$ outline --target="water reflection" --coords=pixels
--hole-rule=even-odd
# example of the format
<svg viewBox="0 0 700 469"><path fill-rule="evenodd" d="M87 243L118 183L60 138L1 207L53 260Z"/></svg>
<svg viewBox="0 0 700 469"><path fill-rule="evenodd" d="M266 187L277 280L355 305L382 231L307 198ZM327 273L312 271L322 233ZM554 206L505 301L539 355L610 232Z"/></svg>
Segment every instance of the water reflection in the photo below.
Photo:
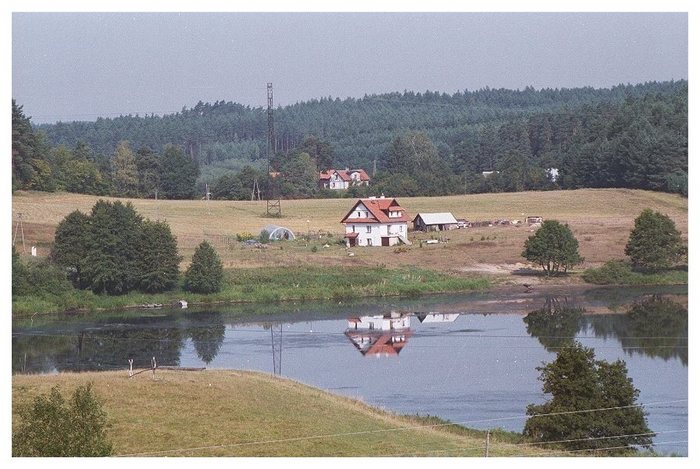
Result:
<svg viewBox="0 0 700 469"><path fill-rule="evenodd" d="M661 295L651 295L626 306L626 311L622 314L594 314L586 315L586 309L576 305L567 297L547 297L542 308L531 312L524 318L528 334L536 338L549 352L555 352L561 348L572 344L574 339L579 333L590 329L596 337L618 339L625 352L629 355L640 354L653 358L678 359L687 367L688 359L688 329L687 308L680 303Z"/></svg>
<svg viewBox="0 0 700 469"><path fill-rule="evenodd" d="M629 355L639 354L654 358L660 358L666 361L679 358L686 367L688 363L688 310L684 305L669 298L659 295L652 295L635 303L628 307L626 314L605 318L594 316L588 318L588 324L597 336L618 338L624 351Z"/></svg>
<svg viewBox="0 0 700 469"><path fill-rule="evenodd" d="M527 332L534 337L549 351L555 352L562 347L571 345L582 324L582 316L585 312L585 308L574 306L567 297L560 298L548 296L542 308L531 312L524 318Z"/></svg>
<svg viewBox="0 0 700 469"><path fill-rule="evenodd" d="M348 325L345 334L359 351L365 356L397 356L406 344L413 332L410 328L411 314L392 312L383 315L352 317L348 319Z"/></svg>

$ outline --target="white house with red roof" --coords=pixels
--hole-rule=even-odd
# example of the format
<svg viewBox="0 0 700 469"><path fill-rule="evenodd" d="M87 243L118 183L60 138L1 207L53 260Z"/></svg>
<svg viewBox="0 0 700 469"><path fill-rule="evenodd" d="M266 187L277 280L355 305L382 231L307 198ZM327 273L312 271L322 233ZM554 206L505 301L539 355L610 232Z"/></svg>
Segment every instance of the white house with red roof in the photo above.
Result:
<svg viewBox="0 0 700 469"><path fill-rule="evenodd" d="M347 247L362 246L393 246L400 243L411 244L407 237L409 217L396 199L383 197L378 198L374 197L358 200L352 208L340 222L345 225L345 238Z"/></svg>
<svg viewBox="0 0 700 469"><path fill-rule="evenodd" d="M364 169L351 169L347 168L343 170L330 169L327 171L320 172L319 179L319 187L334 190L342 190L347 189L351 186L360 185L369 185L370 178Z"/></svg>

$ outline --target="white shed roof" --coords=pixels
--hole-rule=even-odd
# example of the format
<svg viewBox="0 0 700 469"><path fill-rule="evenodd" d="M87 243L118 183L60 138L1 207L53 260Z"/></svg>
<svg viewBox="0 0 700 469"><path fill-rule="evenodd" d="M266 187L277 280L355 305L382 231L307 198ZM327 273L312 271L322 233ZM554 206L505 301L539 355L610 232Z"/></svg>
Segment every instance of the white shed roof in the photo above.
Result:
<svg viewBox="0 0 700 469"><path fill-rule="evenodd" d="M452 214L448 212L442 213L420 213L418 214L426 225L443 224L457 224L457 220L455 218Z"/></svg>

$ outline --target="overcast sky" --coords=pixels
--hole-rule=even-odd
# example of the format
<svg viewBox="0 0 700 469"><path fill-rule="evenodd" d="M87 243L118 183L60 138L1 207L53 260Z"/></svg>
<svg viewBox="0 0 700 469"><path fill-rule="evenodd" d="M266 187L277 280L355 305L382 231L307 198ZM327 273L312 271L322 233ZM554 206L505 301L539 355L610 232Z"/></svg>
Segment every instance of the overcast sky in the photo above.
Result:
<svg viewBox="0 0 700 469"><path fill-rule="evenodd" d="M688 79L688 22L686 13L614 13L582 14L505 13L497 14L459 13L412 14L408 13L327 13L323 14L295 13L249 14L239 13L13 13L12 94L35 124L63 120L91 120L131 113L169 113L206 101L227 100L254 106L266 106L266 82L273 82L276 106L322 97L361 97L365 94L407 90L453 92L466 89L495 88L610 86L620 83Z"/></svg>

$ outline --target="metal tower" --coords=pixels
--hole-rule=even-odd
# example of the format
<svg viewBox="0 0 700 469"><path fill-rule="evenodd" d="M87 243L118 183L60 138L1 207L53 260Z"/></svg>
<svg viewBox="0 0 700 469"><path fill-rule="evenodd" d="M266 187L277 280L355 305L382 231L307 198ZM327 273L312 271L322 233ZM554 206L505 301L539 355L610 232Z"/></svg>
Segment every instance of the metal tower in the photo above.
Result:
<svg viewBox="0 0 700 469"><path fill-rule="evenodd" d="M267 83L267 114L268 122L267 145L268 175L270 175L270 187L266 194L267 216L277 217L281 217L281 204L278 178L279 174L271 175L271 160L274 153L275 139L273 111L273 92L272 83Z"/></svg>

